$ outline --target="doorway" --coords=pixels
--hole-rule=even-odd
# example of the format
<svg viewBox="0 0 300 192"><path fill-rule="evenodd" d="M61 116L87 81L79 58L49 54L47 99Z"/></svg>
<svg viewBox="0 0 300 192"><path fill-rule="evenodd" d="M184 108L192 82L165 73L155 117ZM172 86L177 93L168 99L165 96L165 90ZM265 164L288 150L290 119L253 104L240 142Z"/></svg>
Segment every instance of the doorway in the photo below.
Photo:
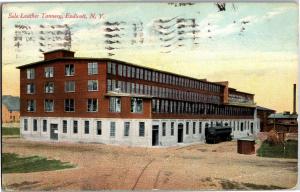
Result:
<svg viewBox="0 0 300 192"><path fill-rule="evenodd" d="M50 139L53 140L58 140L58 125L56 124L50 124Z"/></svg>
<svg viewBox="0 0 300 192"><path fill-rule="evenodd" d="M181 123L179 124L178 125L178 143L182 143L183 141L183 124Z"/></svg>
<svg viewBox="0 0 300 192"><path fill-rule="evenodd" d="M152 128L152 146L158 146L159 142L159 126L157 125L153 125Z"/></svg>

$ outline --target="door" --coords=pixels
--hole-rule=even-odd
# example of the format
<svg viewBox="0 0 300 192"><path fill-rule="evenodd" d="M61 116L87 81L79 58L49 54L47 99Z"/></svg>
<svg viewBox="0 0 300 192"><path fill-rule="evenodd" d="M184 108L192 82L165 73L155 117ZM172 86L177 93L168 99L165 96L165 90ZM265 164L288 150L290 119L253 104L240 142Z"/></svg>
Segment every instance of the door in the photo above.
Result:
<svg viewBox="0 0 300 192"><path fill-rule="evenodd" d="M158 146L159 140L159 126L157 125L153 125L152 128L152 146Z"/></svg>
<svg viewBox="0 0 300 192"><path fill-rule="evenodd" d="M182 143L183 141L183 124L179 123L181 124L178 124L178 143Z"/></svg>
<svg viewBox="0 0 300 192"><path fill-rule="evenodd" d="M56 124L50 124L50 139L53 140L58 140L58 125Z"/></svg>

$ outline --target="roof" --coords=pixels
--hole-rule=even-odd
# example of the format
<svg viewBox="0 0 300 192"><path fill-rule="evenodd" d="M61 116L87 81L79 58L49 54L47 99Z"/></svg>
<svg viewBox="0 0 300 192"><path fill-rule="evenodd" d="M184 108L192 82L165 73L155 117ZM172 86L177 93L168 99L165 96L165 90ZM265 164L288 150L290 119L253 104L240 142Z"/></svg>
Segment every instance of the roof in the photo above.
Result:
<svg viewBox="0 0 300 192"><path fill-rule="evenodd" d="M239 91L234 88L229 87L229 93L230 95L230 91L244 94L250 95L254 95L255 94L245 92Z"/></svg>
<svg viewBox="0 0 300 192"><path fill-rule="evenodd" d="M63 49L56 49L54 50L45 52L42 54L46 54L54 52L61 51L67 52L76 53L74 52L69 50Z"/></svg>
<svg viewBox="0 0 300 192"><path fill-rule="evenodd" d="M267 117L269 118L276 119L297 119L298 115L298 114L281 113L277 113L275 114L271 114Z"/></svg>
<svg viewBox="0 0 300 192"><path fill-rule="evenodd" d="M232 106L246 107L250 107L254 108L257 106L255 104L251 104L241 103L225 103L225 105Z"/></svg>
<svg viewBox="0 0 300 192"><path fill-rule="evenodd" d="M121 93L117 92L109 91L109 92L105 94L105 96L109 96L122 97L132 97L147 98L152 98L152 96L145 95L139 94L122 93L120 92Z"/></svg>
<svg viewBox="0 0 300 192"><path fill-rule="evenodd" d="M257 110L270 111L274 111L275 113L275 110L267 108L261 106L257 106Z"/></svg>
<svg viewBox="0 0 300 192"><path fill-rule="evenodd" d="M56 58L47 60L43 60L27 64L16 67L18 69L20 69L30 67L36 65L44 64L53 62L57 61L66 60L87 60L102 61L106 61L115 62L119 63L133 66L137 67L141 67L145 69L152 70L158 72L162 72L167 74L174 75L199 81L217 85L224 87L225 87L224 85L214 82L207 81L206 79L200 79L187 76L170 72L165 71L148 67L131 63L119 60L108 58L99 58L81 57L59 57L61 58Z"/></svg>

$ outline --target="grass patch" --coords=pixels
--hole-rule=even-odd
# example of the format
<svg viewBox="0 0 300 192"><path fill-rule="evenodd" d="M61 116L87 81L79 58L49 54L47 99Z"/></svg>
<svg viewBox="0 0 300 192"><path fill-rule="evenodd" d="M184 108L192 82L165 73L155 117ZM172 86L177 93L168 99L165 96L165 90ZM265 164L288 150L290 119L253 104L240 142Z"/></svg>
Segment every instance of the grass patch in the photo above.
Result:
<svg viewBox="0 0 300 192"><path fill-rule="evenodd" d="M7 127L2 127L2 135L20 135L20 129L19 128Z"/></svg>
<svg viewBox="0 0 300 192"><path fill-rule="evenodd" d="M71 168L75 167L75 166L67 162L62 162L58 160L49 160L43 157L38 156L20 157L17 154L13 153L2 153L2 169L3 173L23 173L34 172L47 171Z"/></svg>
<svg viewBox="0 0 300 192"><path fill-rule="evenodd" d="M273 145L271 145L266 141L263 142L260 147L257 151L257 155L263 157L285 158L298 158L298 141L296 140L289 140L285 142L285 145L281 144Z"/></svg>
<svg viewBox="0 0 300 192"><path fill-rule="evenodd" d="M223 189L228 190L268 190L283 189L287 189L282 187L271 185L262 185L250 183L241 183L234 181L232 181L224 179L219 179L220 181L220 183Z"/></svg>

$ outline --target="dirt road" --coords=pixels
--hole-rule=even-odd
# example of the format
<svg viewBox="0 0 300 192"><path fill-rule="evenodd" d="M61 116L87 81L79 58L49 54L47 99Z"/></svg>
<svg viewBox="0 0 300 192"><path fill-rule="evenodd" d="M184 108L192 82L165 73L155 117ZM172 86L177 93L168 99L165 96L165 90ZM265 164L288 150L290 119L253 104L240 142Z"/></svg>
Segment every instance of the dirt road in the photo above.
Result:
<svg viewBox="0 0 300 192"><path fill-rule="evenodd" d="M89 190L112 189L162 189L193 190L216 189L228 189L232 188L241 189L293 188L297 181L297 159L291 159L263 158L255 155L242 155L236 153L236 142L227 142L213 145L205 144L199 144L188 146L182 146L167 148L146 148L114 146L99 144L61 143L56 143L36 142L10 138L3 140L3 152L15 153L26 156L37 155L69 162L76 165L76 168L62 170L30 173L6 174L3 175L3 184L7 189L30 190Z"/></svg>

